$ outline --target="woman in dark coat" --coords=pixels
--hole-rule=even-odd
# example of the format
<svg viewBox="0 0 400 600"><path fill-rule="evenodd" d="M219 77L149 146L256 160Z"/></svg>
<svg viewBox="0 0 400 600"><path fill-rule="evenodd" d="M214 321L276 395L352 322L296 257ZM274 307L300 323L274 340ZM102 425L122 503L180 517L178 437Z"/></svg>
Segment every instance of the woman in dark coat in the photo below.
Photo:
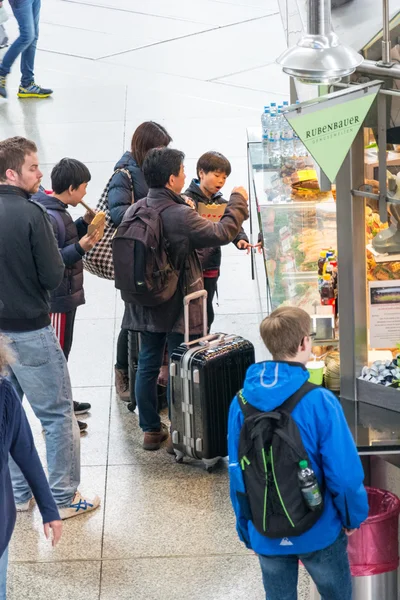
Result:
<svg viewBox="0 0 400 600"><path fill-rule="evenodd" d="M172 139L164 127L152 121L147 121L138 126L133 135L131 145L131 150L126 152L115 165L116 172L111 181L108 194L108 205L113 223L118 227L127 210L133 201L137 201L147 196L148 188L142 172L142 167L145 157L150 149L168 146ZM121 400L129 401L128 338L128 330L121 329L117 344L117 355L115 367L115 383L117 393Z"/></svg>

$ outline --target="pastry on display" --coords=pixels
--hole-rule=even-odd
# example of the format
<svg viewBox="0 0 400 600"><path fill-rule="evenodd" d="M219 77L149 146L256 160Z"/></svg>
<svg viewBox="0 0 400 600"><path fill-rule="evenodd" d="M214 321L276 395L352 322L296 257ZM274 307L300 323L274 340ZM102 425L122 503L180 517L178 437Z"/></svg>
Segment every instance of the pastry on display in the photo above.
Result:
<svg viewBox="0 0 400 600"><path fill-rule="evenodd" d="M292 183L292 192L291 196L294 201L302 201L319 202L328 200L333 198L331 191L323 192L320 189L316 171L312 169L307 169L309 170L297 171L292 175L291 179Z"/></svg>
<svg viewBox="0 0 400 600"><path fill-rule="evenodd" d="M400 279L400 261L392 261L383 263L381 262L377 263L375 257L371 251L367 248L367 277L368 281L380 281L395 280Z"/></svg>

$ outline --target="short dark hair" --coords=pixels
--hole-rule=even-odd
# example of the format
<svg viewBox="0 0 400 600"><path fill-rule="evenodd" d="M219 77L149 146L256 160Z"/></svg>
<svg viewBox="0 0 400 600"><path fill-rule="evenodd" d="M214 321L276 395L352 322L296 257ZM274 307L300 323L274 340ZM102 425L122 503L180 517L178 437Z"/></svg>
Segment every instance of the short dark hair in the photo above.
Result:
<svg viewBox="0 0 400 600"><path fill-rule="evenodd" d="M178 176L185 157L184 153L175 149L164 147L166 148L156 148L148 152L143 164L143 170L144 176L149 188L162 188L166 186L170 179L171 175Z"/></svg>
<svg viewBox="0 0 400 600"><path fill-rule="evenodd" d="M35 143L23 137L17 136L0 141L0 181L6 181L6 171L10 169L16 172L20 175L22 170L22 167L25 161L25 157L30 154L37 152L37 148Z"/></svg>
<svg viewBox="0 0 400 600"><path fill-rule="evenodd" d="M171 137L163 126L153 121L146 121L137 127L133 135L131 143L131 153L140 168L142 168L144 160L149 150L155 148L168 146L172 139Z"/></svg>
<svg viewBox="0 0 400 600"><path fill-rule="evenodd" d="M206 174L210 172L219 171L217 172L225 173L228 177L231 173L231 165L228 159L222 154L218 152L214 151L208 151L202 155L199 159L197 163L196 169L198 178L200 177L200 170L203 170Z"/></svg>
<svg viewBox="0 0 400 600"><path fill-rule="evenodd" d="M51 179L52 189L56 194L60 194L68 190L71 185L74 190L78 189L81 184L88 183L91 179L91 175L89 170L85 164L75 159L67 158L63 158L53 167L51 174Z"/></svg>

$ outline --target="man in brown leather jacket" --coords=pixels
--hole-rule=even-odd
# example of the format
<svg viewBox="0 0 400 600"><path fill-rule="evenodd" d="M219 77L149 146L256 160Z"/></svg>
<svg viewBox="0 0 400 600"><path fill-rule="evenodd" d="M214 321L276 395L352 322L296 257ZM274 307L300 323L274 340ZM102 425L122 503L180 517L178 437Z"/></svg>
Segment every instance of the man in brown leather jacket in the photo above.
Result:
<svg viewBox="0 0 400 600"><path fill-rule="evenodd" d="M150 150L143 165L143 172L149 188L147 202L150 207L160 202L170 204L161 213L164 235L167 241L170 258L176 269L180 271L181 281L173 297L166 303L153 307L145 307L134 304L126 304L123 328L141 332L141 345L136 383L136 399L139 411L139 422L144 434L143 448L147 450L157 450L162 442L168 438L168 429L161 423L157 410L157 378L162 362L166 342L170 353L183 342L184 325L183 320L183 296L203 288L202 269L196 250L215 246L228 245L238 234L244 220L248 218L247 193L243 188L234 188L223 217L218 223L213 223L199 216L196 210L186 204L180 195L185 183L184 154L177 150L168 148ZM190 335L198 338L202 331L202 313L200 301L191 304L190 321Z"/></svg>

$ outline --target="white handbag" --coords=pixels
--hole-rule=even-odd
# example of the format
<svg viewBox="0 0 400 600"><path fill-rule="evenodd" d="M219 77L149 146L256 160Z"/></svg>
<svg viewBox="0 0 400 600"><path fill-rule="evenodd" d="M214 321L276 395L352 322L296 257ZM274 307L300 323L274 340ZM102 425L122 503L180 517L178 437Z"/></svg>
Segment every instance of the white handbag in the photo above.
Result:
<svg viewBox="0 0 400 600"><path fill-rule="evenodd" d="M4 6L1 6L0 9L0 24L2 24L6 22L9 18L8 14L5 9Z"/></svg>

